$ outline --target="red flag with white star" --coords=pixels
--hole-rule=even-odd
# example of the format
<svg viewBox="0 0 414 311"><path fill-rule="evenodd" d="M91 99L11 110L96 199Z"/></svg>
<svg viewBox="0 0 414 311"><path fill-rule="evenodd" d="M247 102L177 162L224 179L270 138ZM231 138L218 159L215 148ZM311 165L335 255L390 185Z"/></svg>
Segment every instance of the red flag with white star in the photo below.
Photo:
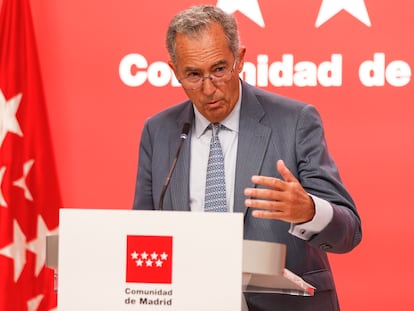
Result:
<svg viewBox="0 0 414 311"><path fill-rule="evenodd" d="M45 267L45 236L56 232L58 225L58 212L61 202L49 132L47 115L42 86L31 14L28 0L4 0L0 14L0 311L37 311L50 310L56 307L56 294L53 289L53 271Z"/></svg>
<svg viewBox="0 0 414 311"><path fill-rule="evenodd" d="M172 236L127 236L127 250L126 255L127 259L126 264L126 282L141 283L147 283L172 284Z"/></svg>

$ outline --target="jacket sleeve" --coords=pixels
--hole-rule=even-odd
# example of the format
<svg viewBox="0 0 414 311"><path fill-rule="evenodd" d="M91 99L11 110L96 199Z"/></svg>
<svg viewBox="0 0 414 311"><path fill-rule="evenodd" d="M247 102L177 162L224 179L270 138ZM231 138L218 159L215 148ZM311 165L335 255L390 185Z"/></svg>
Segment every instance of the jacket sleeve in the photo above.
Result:
<svg viewBox="0 0 414 311"><path fill-rule="evenodd" d="M307 192L329 202L333 209L333 215L331 220L323 230L310 238L309 243L327 252L340 253L348 252L358 245L362 238L361 221L354 202L344 185L342 181L335 163L328 151L321 119L319 114L313 106L307 105L303 107L298 119L296 131L296 146L297 172L299 180Z"/></svg>
<svg viewBox="0 0 414 311"><path fill-rule="evenodd" d="M139 148L138 170L137 174L133 206L133 209L140 210L153 210L154 208L153 194L152 179L152 144L149 130L148 121L147 121L144 126L141 137Z"/></svg>

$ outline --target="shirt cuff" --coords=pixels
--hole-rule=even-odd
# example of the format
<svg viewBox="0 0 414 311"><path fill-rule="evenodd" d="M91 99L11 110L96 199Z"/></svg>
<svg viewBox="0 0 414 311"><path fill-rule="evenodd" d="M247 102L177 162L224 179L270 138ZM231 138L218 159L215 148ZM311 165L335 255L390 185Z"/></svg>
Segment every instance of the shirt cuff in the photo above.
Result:
<svg viewBox="0 0 414 311"><path fill-rule="evenodd" d="M291 224L289 231L289 233L299 238L304 240L308 240L314 235L322 231L331 221L333 217L333 208L329 202L325 200L309 194L314 201L315 209L315 214L312 220L308 222L300 224Z"/></svg>

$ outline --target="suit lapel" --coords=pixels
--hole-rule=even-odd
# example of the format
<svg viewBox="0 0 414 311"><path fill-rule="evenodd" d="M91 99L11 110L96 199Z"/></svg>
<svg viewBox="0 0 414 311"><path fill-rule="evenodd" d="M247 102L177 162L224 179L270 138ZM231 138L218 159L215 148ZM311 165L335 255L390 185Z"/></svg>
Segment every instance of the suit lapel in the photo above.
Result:
<svg viewBox="0 0 414 311"><path fill-rule="evenodd" d="M175 170L171 179L170 188L168 192L171 202L172 209L175 210L190 211L189 188L189 176L191 132L192 128L190 126L190 132L187 139L183 143L180 155L176 165ZM169 152L170 162L171 164L176 155L179 139L184 123L189 122L191 125L193 122L194 114L191 102L189 102L187 107L182 112L177 119L177 127L175 131L177 134L169 139Z"/></svg>
<svg viewBox="0 0 414 311"><path fill-rule="evenodd" d="M271 133L271 129L261 124L260 121L264 116L265 113L262 107L246 83L243 83L243 89L239 128L238 146L236 172L235 180L234 209L235 212L247 212L244 203L245 197L243 193L245 188L253 186L251 182L251 176L259 173L268 146Z"/></svg>
<svg viewBox="0 0 414 311"><path fill-rule="evenodd" d="M242 82L243 86L242 102L240 114L238 145L237 159L234 194L234 212L245 212L246 210L244 203L245 197L243 193L245 188L252 186L251 180L251 176L259 173L268 146L271 133L271 129L261 124L260 120L264 117L265 113L261 105L246 83ZM191 134L191 128L188 139L184 142L166 197L169 201L173 210L190 211L189 188L189 173ZM187 106L177 119L176 129L170 131L169 148L168 152L171 164L176 154L180 132L185 122L194 123L194 114L192 105L189 101ZM169 204L165 204L167 209Z"/></svg>

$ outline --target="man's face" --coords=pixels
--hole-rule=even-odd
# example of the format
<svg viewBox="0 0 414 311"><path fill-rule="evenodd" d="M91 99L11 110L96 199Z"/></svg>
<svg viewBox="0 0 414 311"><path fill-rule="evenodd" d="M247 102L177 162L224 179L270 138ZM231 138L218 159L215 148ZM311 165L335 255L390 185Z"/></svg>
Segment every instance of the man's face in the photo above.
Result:
<svg viewBox="0 0 414 311"><path fill-rule="evenodd" d="M180 80L190 75L195 74L203 76L207 76L224 66L231 69L235 63L234 71L230 75L229 80L220 85L216 85L208 78L204 79L200 88L194 90L183 88L187 95L203 116L212 123L221 122L231 113L239 97L239 74L243 66L245 49L241 47L238 59L235 58L230 49L225 38L222 28L217 24L213 24L197 38L187 37L181 34L177 34L176 43L177 65L169 63L179 81Z"/></svg>

